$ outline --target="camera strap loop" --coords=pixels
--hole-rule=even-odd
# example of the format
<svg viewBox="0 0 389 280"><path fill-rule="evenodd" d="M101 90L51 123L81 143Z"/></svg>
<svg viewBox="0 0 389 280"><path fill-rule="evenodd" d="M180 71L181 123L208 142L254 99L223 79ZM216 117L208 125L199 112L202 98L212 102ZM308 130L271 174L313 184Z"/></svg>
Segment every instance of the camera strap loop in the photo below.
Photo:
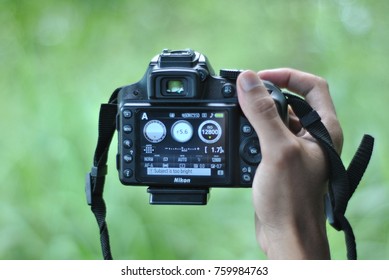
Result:
<svg viewBox="0 0 389 280"><path fill-rule="evenodd" d="M94 156L94 163L91 172L86 175L86 183L85 190L87 199L87 203L91 206L91 210L95 216L100 232L100 239L103 256L105 260L111 260L112 258L110 246L108 230L106 220L106 206L103 198L103 194L105 181L105 177L107 173L107 161L109 148L116 128L117 102L117 94L119 90L118 88L112 95L108 104L102 104L100 108L98 134L98 141Z"/></svg>
<svg viewBox="0 0 389 280"><path fill-rule="evenodd" d="M295 113L299 118L302 125L321 145L324 149L328 157L330 167L329 174L329 189L326 198L326 214L329 222L337 231L344 230L348 259L356 259L357 257L355 237L352 228L345 215L346 209L349 201L360 181L369 163L373 149L374 143L374 138L369 135L364 135L360 145L347 170L345 168L339 155L334 148L331 137L323 123L320 121L320 117L317 113L305 100L298 96L284 92L290 105Z"/></svg>

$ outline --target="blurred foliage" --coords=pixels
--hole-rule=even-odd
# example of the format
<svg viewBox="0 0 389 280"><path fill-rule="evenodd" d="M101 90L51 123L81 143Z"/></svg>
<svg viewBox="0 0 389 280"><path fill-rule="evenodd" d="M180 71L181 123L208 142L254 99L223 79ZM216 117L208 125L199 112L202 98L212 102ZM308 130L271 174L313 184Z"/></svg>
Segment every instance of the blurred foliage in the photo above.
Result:
<svg viewBox="0 0 389 280"><path fill-rule="evenodd" d="M342 158L349 162L363 133L370 133L376 137L376 149L370 166L355 196L350 202L347 214L355 230L360 259L389 259L389 194L388 129L386 113L389 102L388 55L389 1L347 0L303 0L299 1L265 0L222 1L192 0L181 1L119 0L50 1L0 0L0 179L0 259L101 259L98 228L84 198L84 175L90 168L96 141L99 104L105 102L116 87L138 81L142 76L151 58L165 48L192 48L207 55L214 68L263 69L287 66L318 74L328 80L345 136L345 143ZM250 189L214 189L207 207L149 206L146 189L121 186L114 166L116 149L113 143L106 186L106 197L113 255L119 259L259 259L264 258L255 240ZM333 259L345 259L343 234L328 228Z"/></svg>

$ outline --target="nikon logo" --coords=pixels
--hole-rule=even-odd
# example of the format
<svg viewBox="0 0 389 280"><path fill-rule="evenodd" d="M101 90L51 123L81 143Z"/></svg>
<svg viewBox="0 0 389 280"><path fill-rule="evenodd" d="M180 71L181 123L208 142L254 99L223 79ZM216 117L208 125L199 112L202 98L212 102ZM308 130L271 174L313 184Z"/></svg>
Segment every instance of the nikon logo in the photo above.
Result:
<svg viewBox="0 0 389 280"><path fill-rule="evenodd" d="M174 183L185 183L187 184L191 182L191 179L185 179L180 177L176 177L175 179L174 177Z"/></svg>

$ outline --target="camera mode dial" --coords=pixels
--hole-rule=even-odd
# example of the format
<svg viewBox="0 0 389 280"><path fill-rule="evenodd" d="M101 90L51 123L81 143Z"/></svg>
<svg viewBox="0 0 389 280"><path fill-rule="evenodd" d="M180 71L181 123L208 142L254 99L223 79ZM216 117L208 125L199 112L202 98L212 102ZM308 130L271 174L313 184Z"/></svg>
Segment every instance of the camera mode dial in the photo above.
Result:
<svg viewBox="0 0 389 280"><path fill-rule="evenodd" d="M162 141L166 136L166 128L164 124L161 121L157 120L151 120L145 124L143 132L145 137L149 142L154 143L158 143Z"/></svg>
<svg viewBox="0 0 389 280"><path fill-rule="evenodd" d="M219 75L220 73L220 76L226 79L232 80L236 80L241 73L243 72L242 70L230 69L221 69Z"/></svg>

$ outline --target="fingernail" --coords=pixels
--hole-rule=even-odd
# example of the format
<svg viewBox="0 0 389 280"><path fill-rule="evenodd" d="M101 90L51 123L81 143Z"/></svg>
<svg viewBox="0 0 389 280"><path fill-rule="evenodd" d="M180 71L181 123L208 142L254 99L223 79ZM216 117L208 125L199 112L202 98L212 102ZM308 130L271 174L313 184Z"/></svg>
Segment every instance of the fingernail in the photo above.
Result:
<svg viewBox="0 0 389 280"><path fill-rule="evenodd" d="M263 83L261 79L259 79L259 78L255 72L251 71L244 71L240 76L241 85L244 91L248 92L252 90L257 87L263 86Z"/></svg>

